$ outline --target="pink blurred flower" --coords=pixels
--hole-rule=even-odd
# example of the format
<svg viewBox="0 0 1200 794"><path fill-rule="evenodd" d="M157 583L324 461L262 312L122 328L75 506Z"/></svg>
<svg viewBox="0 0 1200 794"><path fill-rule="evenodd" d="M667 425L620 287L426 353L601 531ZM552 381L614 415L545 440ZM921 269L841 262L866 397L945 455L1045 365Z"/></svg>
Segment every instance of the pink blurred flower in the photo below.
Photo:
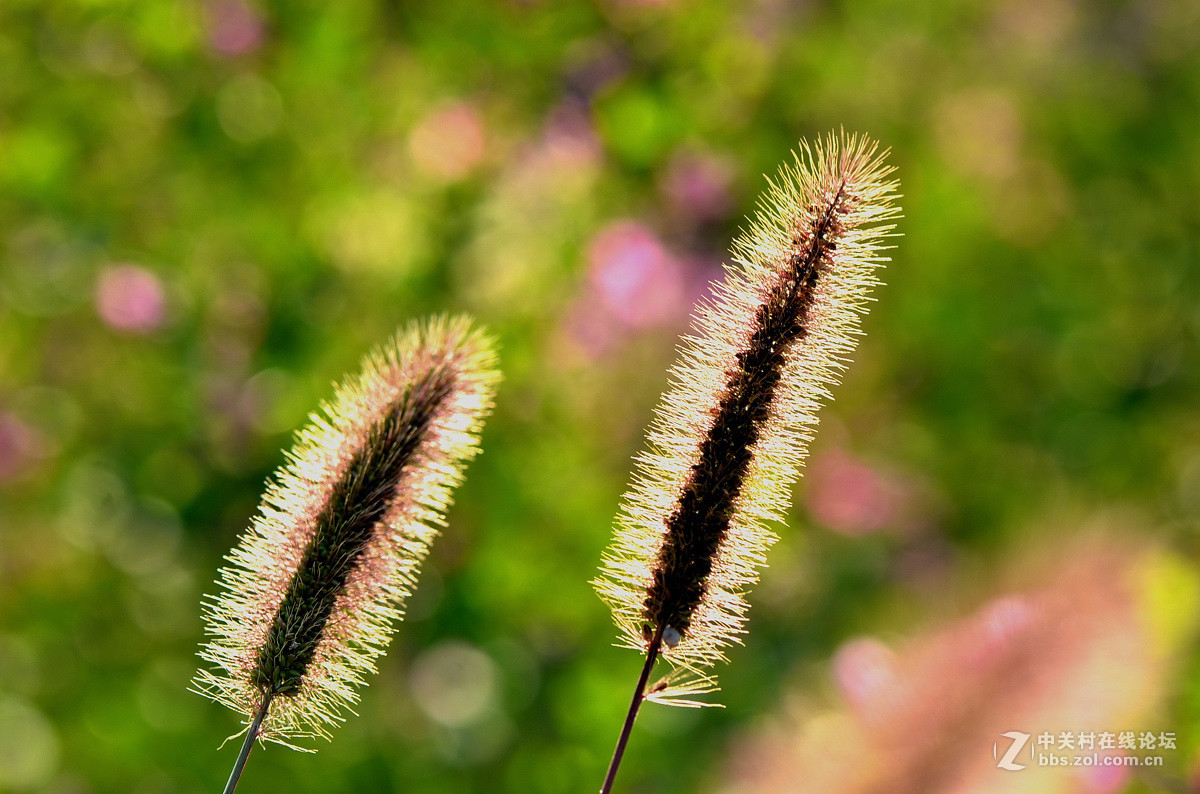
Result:
<svg viewBox="0 0 1200 794"><path fill-rule="evenodd" d="M897 661L895 653L883 643L870 638L859 638L847 642L837 650L832 663L833 674L839 690L851 706L862 715L871 715L882 699L897 686Z"/></svg>
<svg viewBox="0 0 1200 794"><path fill-rule="evenodd" d="M217 0L208 4L208 38L210 47L219 54L226 57L234 57L256 51L265 38L265 26L258 12L242 0Z"/></svg>
<svg viewBox="0 0 1200 794"><path fill-rule="evenodd" d="M1037 616L1035 606L1023 595L1009 595L995 599L984 607L972 627L973 635L966 648L974 650L974 655L964 655L964 665L972 667L985 668L1031 625Z"/></svg>
<svg viewBox="0 0 1200 794"><path fill-rule="evenodd" d="M465 102L459 102L435 109L420 120L412 131L409 143L412 156L417 167L425 173L438 178L452 181L464 178L479 165L484 156L486 136L484 122L480 113L473 105Z"/></svg>
<svg viewBox="0 0 1200 794"><path fill-rule="evenodd" d="M36 431L8 412L0 412L0 482L12 481L21 477L37 457L41 446L41 439Z"/></svg>
<svg viewBox="0 0 1200 794"><path fill-rule="evenodd" d="M883 473L839 450L832 450L816 456L810 465L808 476L808 506L818 521L833 530L851 536L858 536L888 528L896 528L907 512L910 499L911 486L897 477Z"/></svg>
<svg viewBox="0 0 1200 794"><path fill-rule="evenodd" d="M667 323L687 310L682 267L649 228L635 221L624 220L615 222L601 229L588 245L589 278L598 298L613 315L626 325L637 328Z"/></svg>
<svg viewBox="0 0 1200 794"><path fill-rule="evenodd" d="M737 749L727 788L750 794L799 791L851 794L884 791L906 794L959 794L1006 791L1111 794L1128 782L1127 767L1031 767L1018 776L999 768L992 747L1007 748L1004 732L1102 731L1137 724L1163 694L1170 657L1178 649L1157 641L1142 606L1147 593L1162 584L1147 578L1147 563L1157 552L1130 542L1085 537L1058 548L1039 547L1037 556L1013 569L1026 585L993 598L974 613L898 644L895 651L872 639L852 640L839 650L833 660L834 677L850 706L849 710L815 709L796 701L802 711L774 721ZM1036 746L1028 745L1018 761L1028 765Z"/></svg>
<svg viewBox="0 0 1200 794"><path fill-rule="evenodd" d="M715 220L725 217L732 208L730 189L733 178L733 170L728 162L711 155L688 153L679 153L672 158L663 179L662 188L676 214L685 219L696 222Z"/></svg>
<svg viewBox="0 0 1200 794"><path fill-rule="evenodd" d="M1078 794L1115 794L1125 790L1132 777L1130 767L1122 765L1099 765L1083 768L1079 777ZM1120 751L1111 751L1100 754L1115 757L1121 757L1127 755Z"/></svg>
<svg viewBox="0 0 1200 794"><path fill-rule="evenodd" d="M165 294L159 279L151 272L143 268L131 265L114 265L103 269L98 280L95 295L96 310L102 320L110 327L117 330L142 334L151 332L161 326L165 319Z"/></svg>

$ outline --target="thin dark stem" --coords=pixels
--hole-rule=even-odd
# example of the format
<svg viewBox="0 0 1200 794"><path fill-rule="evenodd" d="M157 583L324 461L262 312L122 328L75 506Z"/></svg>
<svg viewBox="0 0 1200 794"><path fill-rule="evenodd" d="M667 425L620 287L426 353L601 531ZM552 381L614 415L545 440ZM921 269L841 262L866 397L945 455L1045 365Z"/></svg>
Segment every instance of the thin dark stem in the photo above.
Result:
<svg viewBox="0 0 1200 794"><path fill-rule="evenodd" d="M645 692L649 677L658 655L662 642L663 628L660 624L647 649L646 659L630 706L601 790L601 794L610 794L640 707L645 697Z"/></svg>
<svg viewBox="0 0 1200 794"><path fill-rule="evenodd" d="M262 723L267 713L271 699L271 694L266 694L259 709L255 715L247 733L246 737L225 788L223 794L231 794L235 791L255 741L259 736Z"/></svg>

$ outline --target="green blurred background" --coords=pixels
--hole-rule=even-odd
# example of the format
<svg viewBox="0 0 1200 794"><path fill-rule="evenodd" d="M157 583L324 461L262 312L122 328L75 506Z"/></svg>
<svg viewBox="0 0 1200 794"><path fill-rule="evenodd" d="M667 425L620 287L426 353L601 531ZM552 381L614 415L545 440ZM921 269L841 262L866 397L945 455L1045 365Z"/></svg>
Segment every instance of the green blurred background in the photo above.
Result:
<svg viewBox="0 0 1200 794"><path fill-rule="evenodd" d="M610 616L589 585L692 301L702 296L764 181L798 140L844 126L890 145L904 196L900 239L853 364L823 420L791 517L752 601L750 634L719 673L725 710L645 709L617 786L625 791L686 792L716 788L730 751L793 690L831 690L829 660L848 638L920 627L931 604L961 600L945 584L978 566L1002 565L1010 549L1108 515L1191 561L1200 509L1200 7L1189 0L803 3L642 0L488 2L3 1L0 15L0 791L218 791L233 760L236 716L185 690L202 636L199 603L297 426L362 354L407 319L441 311L472 312L500 337L505 380L483 443L390 652L351 718L314 757L275 747L254 753L240 791L574 792L598 787L640 665L635 653L614 649ZM1188 652L1176 667L1155 727L1180 733L1165 774L1181 792L1200 745L1200 658Z"/></svg>

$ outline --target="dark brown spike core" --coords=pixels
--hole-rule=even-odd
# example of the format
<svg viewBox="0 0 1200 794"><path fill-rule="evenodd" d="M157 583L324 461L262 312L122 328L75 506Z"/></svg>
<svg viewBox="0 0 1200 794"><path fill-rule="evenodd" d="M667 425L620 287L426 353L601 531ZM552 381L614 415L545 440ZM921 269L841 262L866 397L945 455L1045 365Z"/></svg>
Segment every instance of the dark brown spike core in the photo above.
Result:
<svg viewBox="0 0 1200 794"><path fill-rule="evenodd" d="M361 448L351 460L316 520L316 527L270 627L251 675L252 683L270 697L296 693L320 643L338 597L342 593L379 524L395 501L403 469L411 462L436 414L457 386L453 371L441 364L416 381L391 405L383 419L371 428Z"/></svg>
<svg viewBox="0 0 1200 794"><path fill-rule="evenodd" d="M814 219L808 227L796 230L793 253L779 270L778 279L756 314L753 332L745 348L740 351L717 408L711 428L699 447L698 458L681 490L676 507L667 522L665 539L654 564L654 578L644 603L648 637L669 626L684 636L705 590L705 584L728 528L763 426L771 413L775 392L782 377L789 348L808 334L808 319L820 277L828 269L842 228L840 220L849 205L843 180L823 208L811 207Z"/></svg>

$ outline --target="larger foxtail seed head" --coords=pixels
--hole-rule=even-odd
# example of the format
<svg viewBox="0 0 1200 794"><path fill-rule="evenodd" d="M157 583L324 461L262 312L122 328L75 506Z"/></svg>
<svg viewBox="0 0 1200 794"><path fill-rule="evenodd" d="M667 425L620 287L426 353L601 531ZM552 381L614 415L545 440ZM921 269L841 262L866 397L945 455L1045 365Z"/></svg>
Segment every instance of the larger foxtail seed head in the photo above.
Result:
<svg viewBox="0 0 1200 794"><path fill-rule="evenodd" d="M700 304L671 383L649 430L647 449L637 459L637 472L623 502L614 539L606 554L596 588L613 609L622 645L645 651L659 638L662 653L675 670L647 692L647 698L682 705L700 705L687 697L716 688L707 670L743 632L747 605L743 594L757 579L767 549L776 539L765 523L780 520L789 505L791 488L816 427L818 409L847 363L871 287L898 214L896 184L875 143L863 136L829 135L812 146L802 142L793 163L783 166L769 188L750 227L734 244L734 260L712 301Z"/></svg>
<svg viewBox="0 0 1200 794"><path fill-rule="evenodd" d="M498 378L491 342L461 318L410 325L386 345L365 356L361 372L337 387L335 396L298 434L296 445L266 491L260 513L227 558L229 565L220 572L220 593L206 602L208 642L199 655L214 668L200 671L192 684L195 690L245 715L248 724L266 700L271 704L258 736L279 743L325 735L357 699L357 691L385 648L450 501L465 462L478 452L478 435Z"/></svg>

